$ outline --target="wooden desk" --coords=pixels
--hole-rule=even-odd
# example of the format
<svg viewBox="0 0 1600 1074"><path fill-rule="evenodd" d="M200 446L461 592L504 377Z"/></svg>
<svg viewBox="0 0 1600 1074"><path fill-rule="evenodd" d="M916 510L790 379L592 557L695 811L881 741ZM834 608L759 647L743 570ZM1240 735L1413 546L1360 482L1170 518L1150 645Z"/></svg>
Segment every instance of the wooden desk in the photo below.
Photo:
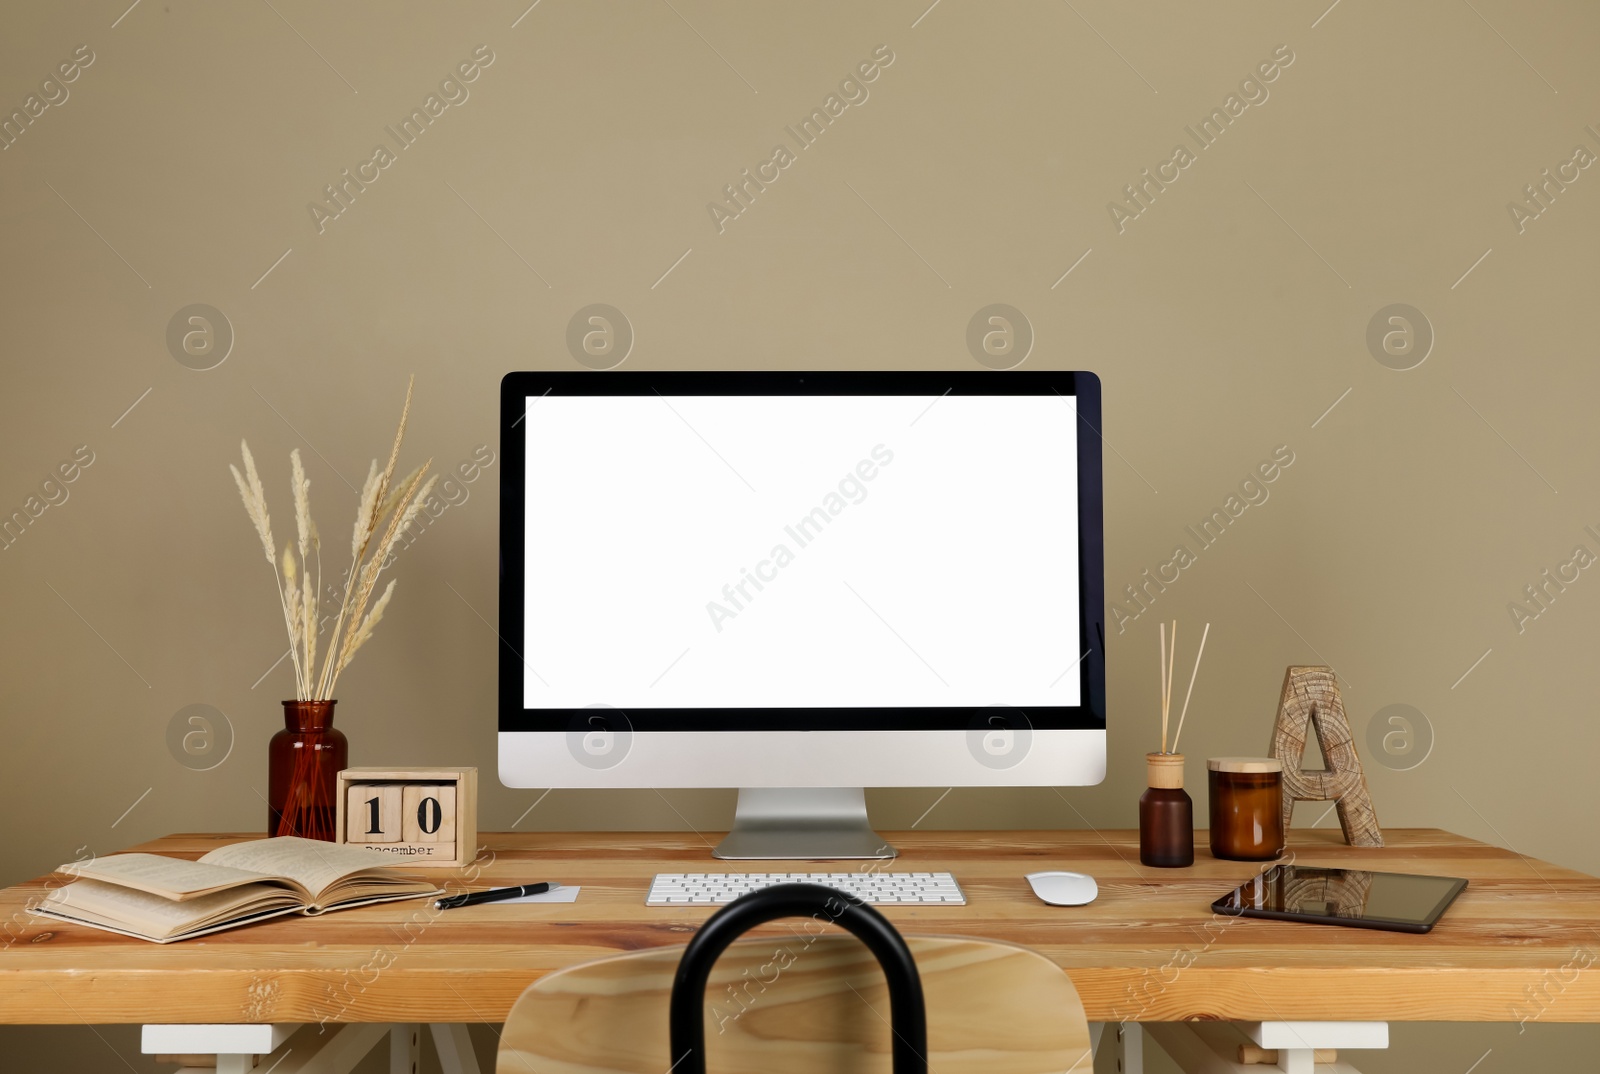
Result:
<svg viewBox="0 0 1600 1074"><path fill-rule="evenodd" d="M1580 972L1600 957L1600 879L1437 830L1388 830L1386 849L1347 848L1336 831L1294 830L1291 849L1299 863L1464 876L1471 883L1429 936L1213 916L1208 904L1259 867L1210 859L1200 832L1195 866L1182 871L1143 868L1134 832L888 832L903 854L888 869L952 871L970 899L964 907L884 907L883 912L902 932L993 937L1033 947L1069 970L1092 1022L1169 1022L1197 1019L1255 1022L1522 1021L1600 1022L1600 974ZM9 921L10 942L0 953L0 1023L499 1023L527 984L555 969L620 951L684 942L714 908L647 908L642 903L650 877L660 871L765 871L768 864L713 861L710 841L688 833L514 833L484 835L477 887L549 879L583 887L575 904L482 906L441 912L420 901L272 921L168 947L21 915L49 877L0 891L0 920ZM1023 874L1042 868L1071 868L1096 876L1101 895L1085 908L1052 908L1033 897ZM191 856L248 836L179 835L134 849ZM848 863L789 866L796 870L885 866Z"/></svg>

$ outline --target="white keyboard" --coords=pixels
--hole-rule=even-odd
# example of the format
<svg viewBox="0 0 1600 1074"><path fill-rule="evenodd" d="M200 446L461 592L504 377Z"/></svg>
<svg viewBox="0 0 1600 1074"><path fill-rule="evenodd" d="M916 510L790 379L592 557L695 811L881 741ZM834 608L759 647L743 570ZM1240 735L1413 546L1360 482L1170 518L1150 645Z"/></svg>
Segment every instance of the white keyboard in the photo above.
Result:
<svg viewBox="0 0 1600 1074"><path fill-rule="evenodd" d="M655 876L646 899L646 906L697 905L723 905L755 890L785 883L810 883L832 887L871 905L966 905L966 899L952 874L945 872L840 872L836 873L663 873Z"/></svg>

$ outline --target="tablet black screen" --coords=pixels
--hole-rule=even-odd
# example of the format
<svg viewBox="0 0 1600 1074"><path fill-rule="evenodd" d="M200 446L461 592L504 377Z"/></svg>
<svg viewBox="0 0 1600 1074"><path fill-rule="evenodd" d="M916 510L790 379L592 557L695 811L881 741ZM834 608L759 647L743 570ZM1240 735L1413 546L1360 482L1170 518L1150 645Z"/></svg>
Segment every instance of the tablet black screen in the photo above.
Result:
<svg viewBox="0 0 1600 1074"><path fill-rule="evenodd" d="M1428 932L1449 904L1465 887L1468 881L1458 878L1291 865L1274 866L1213 903L1213 910L1220 913L1414 932Z"/></svg>

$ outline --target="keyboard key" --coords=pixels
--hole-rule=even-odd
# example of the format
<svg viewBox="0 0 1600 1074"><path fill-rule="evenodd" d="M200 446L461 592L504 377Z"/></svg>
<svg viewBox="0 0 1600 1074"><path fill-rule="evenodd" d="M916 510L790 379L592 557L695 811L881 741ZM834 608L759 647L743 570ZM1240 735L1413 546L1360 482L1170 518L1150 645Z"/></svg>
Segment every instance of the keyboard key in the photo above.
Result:
<svg viewBox="0 0 1600 1074"><path fill-rule="evenodd" d="M965 905L966 899L954 877L948 873L922 872L896 873L877 870L862 870L853 872L809 873L710 873L658 874L654 878L646 900L647 905L724 905L752 891L777 884L811 883L835 888L848 897L873 905Z"/></svg>

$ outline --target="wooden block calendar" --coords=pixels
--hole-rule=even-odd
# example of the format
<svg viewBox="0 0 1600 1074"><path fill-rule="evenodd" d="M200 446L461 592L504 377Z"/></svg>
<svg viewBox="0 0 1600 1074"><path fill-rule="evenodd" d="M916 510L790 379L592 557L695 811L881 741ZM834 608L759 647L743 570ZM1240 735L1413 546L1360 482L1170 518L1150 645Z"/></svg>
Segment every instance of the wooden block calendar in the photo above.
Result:
<svg viewBox="0 0 1600 1074"><path fill-rule="evenodd" d="M476 810L477 768L471 767L383 768L348 768L337 774L336 841L394 855L397 865L408 867L461 868L473 860L477 849Z"/></svg>

